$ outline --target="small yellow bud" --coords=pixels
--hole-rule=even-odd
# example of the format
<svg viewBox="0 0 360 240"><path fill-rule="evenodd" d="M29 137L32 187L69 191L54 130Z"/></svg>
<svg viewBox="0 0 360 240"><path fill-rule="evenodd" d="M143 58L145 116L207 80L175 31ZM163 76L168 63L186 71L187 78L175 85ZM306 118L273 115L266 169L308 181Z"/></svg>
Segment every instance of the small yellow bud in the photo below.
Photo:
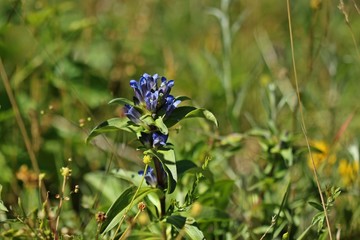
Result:
<svg viewBox="0 0 360 240"><path fill-rule="evenodd" d="M70 168L66 167L62 167L60 171L62 176L67 177L71 176L71 174L72 170Z"/></svg>
<svg viewBox="0 0 360 240"><path fill-rule="evenodd" d="M143 163L146 164L150 164L152 160L151 156L147 155L146 154L143 158Z"/></svg>

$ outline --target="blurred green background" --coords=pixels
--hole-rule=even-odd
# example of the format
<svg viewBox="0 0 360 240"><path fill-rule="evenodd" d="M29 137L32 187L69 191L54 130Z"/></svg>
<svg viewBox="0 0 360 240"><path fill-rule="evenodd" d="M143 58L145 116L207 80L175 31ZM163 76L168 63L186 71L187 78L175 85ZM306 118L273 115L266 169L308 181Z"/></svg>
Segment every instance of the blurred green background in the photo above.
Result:
<svg viewBox="0 0 360 240"><path fill-rule="evenodd" d="M244 140L242 134L257 128L276 128L280 133L291 132L300 147L305 145L301 131L291 57L286 1L214 0L184 0L172 1L156 0L134 1L125 0L43 1L1 0L0 5L0 56L9 80L41 171L46 173L45 181L52 196L58 192L61 178L59 168L69 165L73 169L70 186L79 184L83 195L74 197L72 208L78 211L86 202L85 196L94 196L96 187L96 173L112 168L141 169L141 160L134 148L136 144L134 136L124 134L108 135L108 140L99 140L92 144L85 144L85 138L91 129L104 120L122 114L121 108L106 103L114 97L132 97L129 81L140 77L145 72L151 74L157 73L175 81L172 94L190 96L193 105L208 108L218 118L219 128L215 131L201 121L187 121L171 140L177 148L178 156L192 159L198 166L208 153L213 157L210 167L216 180L232 180L236 187L229 194L228 212L237 212L232 218L250 222L249 226L258 224L238 209L246 208L243 198L251 196L239 191L245 179L253 179L252 165L261 157L259 147L251 138ZM332 152L339 152L339 157L348 157L347 146L356 144L360 131L358 109L360 57L357 47L360 42L360 15L353 1L345 1L345 10L350 21L348 26L337 1L308 0L304 1L291 1L291 15L299 86L309 138L316 139L332 144ZM22 179L19 173L22 165L33 168L4 85L0 83L0 183L3 187L2 200L9 205L16 205L18 196L29 197L25 190L34 182L28 169ZM322 182L340 186L340 178L323 175ZM350 125L342 132L340 140L335 137L341 127L353 115ZM297 167L306 167L306 159L303 155ZM260 221L270 222L270 214ZM281 191L276 203L281 204ZM316 197L316 190L309 193ZM306 175L311 179L311 170ZM119 195L110 191L108 195Z"/></svg>

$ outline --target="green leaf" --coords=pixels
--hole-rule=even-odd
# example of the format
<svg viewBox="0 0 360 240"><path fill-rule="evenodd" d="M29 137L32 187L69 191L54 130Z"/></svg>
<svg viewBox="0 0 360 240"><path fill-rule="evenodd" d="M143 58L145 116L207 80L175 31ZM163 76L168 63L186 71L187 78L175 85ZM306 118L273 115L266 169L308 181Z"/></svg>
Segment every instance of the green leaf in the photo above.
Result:
<svg viewBox="0 0 360 240"><path fill-rule="evenodd" d="M185 224L184 228L185 232L189 239L196 240L201 240L205 238L203 232L196 226L188 224Z"/></svg>
<svg viewBox="0 0 360 240"><path fill-rule="evenodd" d="M179 100L183 102L184 101L190 100L192 99L186 96L179 96L175 98L175 100Z"/></svg>
<svg viewBox="0 0 360 240"><path fill-rule="evenodd" d="M322 225L325 219L325 215L324 212L320 212L318 213L313 217L311 225L312 223L312 225L319 224L317 225Z"/></svg>
<svg viewBox="0 0 360 240"><path fill-rule="evenodd" d="M120 168L121 169L115 169L111 171L114 176L118 178L123 179L132 183L136 186L139 186L142 178L142 176L141 176L136 172Z"/></svg>
<svg viewBox="0 0 360 240"><path fill-rule="evenodd" d="M205 109L201 108L197 108L190 106L180 106L182 107L175 108L173 112L171 114L165 121L166 126L169 128L174 125L180 121L184 119L191 118L196 118L198 117L206 119L212 122L218 127L218 123L216 117L209 111Z"/></svg>
<svg viewBox="0 0 360 240"><path fill-rule="evenodd" d="M161 133L167 135L168 133L168 129L166 125L164 124L163 119L164 118L160 117L156 119L155 122L155 126L159 129Z"/></svg>
<svg viewBox="0 0 360 240"><path fill-rule="evenodd" d="M183 228L186 222L186 217L185 217L178 215L173 215L171 216L170 216L166 218L166 222L174 226L178 229L179 229L179 230Z"/></svg>
<svg viewBox="0 0 360 240"><path fill-rule="evenodd" d="M324 210L321 204L317 202L313 201L309 201L308 203L313 207L320 211L323 211Z"/></svg>
<svg viewBox="0 0 360 240"><path fill-rule="evenodd" d="M111 102L110 100L108 104L115 104L113 103L123 105L127 104L133 106L134 104L131 100L124 98L114 98L116 99L112 99Z"/></svg>
<svg viewBox="0 0 360 240"><path fill-rule="evenodd" d="M87 143L92 139L97 136L103 133L110 132L119 131L117 130L122 130L130 132L134 132L140 127L135 125L134 125L126 118L113 118L105 121L100 124L93 129L90 133L86 140Z"/></svg>
<svg viewBox="0 0 360 240"><path fill-rule="evenodd" d="M202 231L199 230L194 219L190 217L186 217L188 218L178 215L174 215L167 217L166 222L172 225L178 229L179 231L183 229L185 232L188 238L187 239L197 240L201 240L204 239L204 235L203 235Z"/></svg>
<svg viewBox="0 0 360 240"><path fill-rule="evenodd" d="M123 216L124 212L123 211L128 208L135 193L136 193L137 187L133 186L125 190L112 205L107 212L106 215L107 218L101 226L101 230L100 231L101 233L105 233L109 231L117 225L120 221ZM153 192L158 192L158 194L162 194L162 193L159 189L155 188L148 187L144 187L140 189L139 190L132 204L135 204L145 197L147 195Z"/></svg>
<svg viewBox="0 0 360 240"><path fill-rule="evenodd" d="M167 191L168 193L172 193L175 189L177 180L177 172L175 154L173 149L163 149L165 150L151 151L150 152L151 154L158 158L161 162L167 174L168 182L168 186Z"/></svg>
<svg viewBox="0 0 360 240"><path fill-rule="evenodd" d="M5 206L2 200L1 199L2 185L0 185L0 212L3 211L8 212L8 210Z"/></svg>
<svg viewBox="0 0 360 240"><path fill-rule="evenodd" d="M198 168L198 167L193 161L187 160L176 161L177 173L178 175L182 174L191 169Z"/></svg>

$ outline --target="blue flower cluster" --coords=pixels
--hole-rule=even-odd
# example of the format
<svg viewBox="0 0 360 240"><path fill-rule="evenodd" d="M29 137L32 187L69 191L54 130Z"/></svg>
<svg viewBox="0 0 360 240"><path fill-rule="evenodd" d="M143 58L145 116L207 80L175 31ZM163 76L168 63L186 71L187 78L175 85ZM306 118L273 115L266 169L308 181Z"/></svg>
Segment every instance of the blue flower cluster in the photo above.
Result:
<svg viewBox="0 0 360 240"><path fill-rule="evenodd" d="M156 74L152 76L144 72L139 81L133 80L130 81L130 85L133 89L135 94L133 98L134 106L126 104L124 108L125 115L136 125L140 125L144 124L143 117L147 115L151 116L154 120L161 116L164 119L168 118L174 109L182 102L170 94L171 89L174 85L174 80L168 80L164 77L160 77ZM161 133L155 126L148 126L149 131L140 133L139 139L142 143L142 144L148 148L157 148L165 145L169 135Z"/></svg>

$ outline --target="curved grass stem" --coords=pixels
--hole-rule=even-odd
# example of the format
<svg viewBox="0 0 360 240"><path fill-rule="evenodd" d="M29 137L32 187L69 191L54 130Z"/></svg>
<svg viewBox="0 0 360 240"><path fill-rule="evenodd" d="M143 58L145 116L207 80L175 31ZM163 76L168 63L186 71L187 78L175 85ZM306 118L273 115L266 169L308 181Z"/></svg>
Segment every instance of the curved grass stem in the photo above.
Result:
<svg viewBox="0 0 360 240"><path fill-rule="evenodd" d="M287 13L288 19L289 33L291 49L292 61L292 63L294 74L295 83L296 87L296 91L298 99L298 103L300 112L301 123L301 127L306 143L311 161L313 168L313 172L315 180L318 190L326 221L327 225L328 232L330 240L332 240L332 237L331 228L324 198L320 184L316 167L312 154L307 134L303 111L301 101L298 81L296 64L294 50L294 46L291 19L290 2L291 1L287 0Z"/></svg>

